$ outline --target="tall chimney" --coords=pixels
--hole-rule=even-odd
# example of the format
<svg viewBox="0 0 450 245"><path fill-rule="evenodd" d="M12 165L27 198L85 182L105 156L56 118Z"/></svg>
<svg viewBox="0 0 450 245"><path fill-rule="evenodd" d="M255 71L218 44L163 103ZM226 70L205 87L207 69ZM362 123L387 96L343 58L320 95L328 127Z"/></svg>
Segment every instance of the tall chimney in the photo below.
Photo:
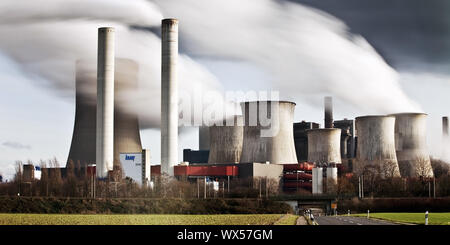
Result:
<svg viewBox="0 0 450 245"><path fill-rule="evenodd" d="M324 128L333 128L333 110L332 101L332 97L328 96L324 98L325 116L325 121Z"/></svg>
<svg viewBox="0 0 450 245"><path fill-rule="evenodd" d="M114 28L109 27L98 28L98 49L97 72L97 105L96 136L96 159L97 169L96 173L98 178L104 178L108 177L108 171L113 170L114 150L114 82L115 60L115 45Z"/></svg>
<svg viewBox="0 0 450 245"><path fill-rule="evenodd" d="M164 173L170 176L174 176L174 167L178 161L178 96L177 73L178 45L178 19L162 19L162 33L161 37L162 41L162 53L161 86L161 173Z"/></svg>
<svg viewBox="0 0 450 245"><path fill-rule="evenodd" d="M448 130L449 126L448 125L448 117L442 117L442 125L443 135L444 137L448 137L449 133L448 135Z"/></svg>

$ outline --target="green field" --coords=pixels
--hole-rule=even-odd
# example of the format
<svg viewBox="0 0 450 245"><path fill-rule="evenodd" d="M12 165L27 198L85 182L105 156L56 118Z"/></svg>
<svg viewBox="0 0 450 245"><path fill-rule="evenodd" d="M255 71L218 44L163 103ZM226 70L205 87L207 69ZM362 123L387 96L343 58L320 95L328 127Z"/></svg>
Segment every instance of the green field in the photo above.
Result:
<svg viewBox="0 0 450 245"><path fill-rule="evenodd" d="M280 219L273 224L275 225L296 225L297 220L299 217L300 216L290 214L286 214L288 215L285 215Z"/></svg>
<svg viewBox="0 0 450 245"><path fill-rule="evenodd" d="M90 215L68 214L0 214L0 225L250 225L295 224L297 216L293 215L272 214L238 215L151 215L137 215L133 214L127 215L119 215L115 214L107 215Z"/></svg>
<svg viewBox="0 0 450 245"><path fill-rule="evenodd" d="M370 218L375 218L387 220L391 221L404 223L421 224L425 224L425 213L370 213ZM450 213L429 213L428 220L428 225L450 225ZM360 216L367 217L367 214L355 214L355 216Z"/></svg>

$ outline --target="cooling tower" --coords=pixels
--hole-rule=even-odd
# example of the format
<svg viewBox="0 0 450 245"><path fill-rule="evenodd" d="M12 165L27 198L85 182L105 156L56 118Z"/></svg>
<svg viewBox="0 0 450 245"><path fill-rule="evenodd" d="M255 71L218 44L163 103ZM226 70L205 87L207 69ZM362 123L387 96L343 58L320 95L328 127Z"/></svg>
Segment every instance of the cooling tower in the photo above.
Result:
<svg viewBox="0 0 450 245"><path fill-rule="evenodd" d="M199 150L210 150L210 130L208 126L200 126L199 129Z"/></svg>
<svg viewBox="0 0 450 245"><path fill-rule="evenodd" d="M426 122L427 114L421 113L400 113L390 115L395 117L395 141L397 157L398 162L401 174L404 177L417 177L421 176L426 177L433 177L433 172L427 147L426 136Z"/></svg>
<svg viewBox="0 0 450 245"><path fill-rule="evenodd" d="M242 151L243 137L243 120L242 116L235 116L233 125L227 126L225 119L223 122L223 126L218 126L214 125L209 127L210 143L210 149L208 163L239 163Z"/></svg>
<svg viewBox="0 0 450 245"><path fill-rule="evenodd" d="M96 153L97 177L101 178L105 178L108 176L108 172L113 170L114 151L113 147L114 143L114 95L115 45L115 41L114 28L108 27L98 29L98 48L97 71L97 90L96 131Z"/></svg>
<svg viewBox="0 0 450 245"><path fill-rule="evenodd" d="M256 101L254 102L245 102L241 103L242 113L244 116L244 131L242 151L240 163L249 163L254 162L263 163L267 161L277 164L298 163L295 150L293 134L293 120L295 103L284 101ZM268 117L272 120L267 120Z"/></svg>
<svg viewBox="0 0 450 245"><path fill-rule="evenodd" d="M96 163L96 87L96 77L95 70L91 69L95 66L95 61L85 60L81 60L76 62L76 99L75 122L71 146L68 158L68 161L72 160L75 163L79 162L81 166L86 167L87 165ZM115 73L114 126L114 165L120 166L120 153L138 152L142 151L137 114L125 113L125 110L120 106L130 99L129 95L136 89L138 76L138 65L133 61L126 59L116 59L115 63L116 67Z"/></svg>
<svg viewBox="0 0 450 245"><path fill-rule="evenodd" d="M396 157L394 132L395 126L395 117L391 116L364 116L356 118L356 130L358 138L356 160L363 166L373 165L372 166L378 165L381 169L389 170L388 176L400 176L397 159Z"/></svg>
<svg viewBox="0 0 450 245"><path fill-rule="evenodd" d="M174 167L178 162L178 95L177 72L178 46L178 20L174 19L162 19L161 38L162 48L161 87L161 173L164 173L170 176L174 176Z"/></svg>
<svg viewBox="0 0 450 245"><path fill-rule="evenodd" d="M327 128L322 129L315 129L307 130L308 142L308 162L313 162L317 164L332 163L341 163L340 141L341 135L341 129Z"/></svg>

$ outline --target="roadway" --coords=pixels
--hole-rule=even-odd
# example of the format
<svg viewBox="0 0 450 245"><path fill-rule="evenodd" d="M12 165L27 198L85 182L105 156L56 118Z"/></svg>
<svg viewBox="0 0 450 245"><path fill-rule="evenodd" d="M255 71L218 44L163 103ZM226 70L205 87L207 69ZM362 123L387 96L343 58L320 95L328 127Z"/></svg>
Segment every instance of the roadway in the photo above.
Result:
<svg viewBox="0 0 450 245"><path fill-rule="evenodd" d="M397 224L387 221L385 221L373 219L368 219L365 217L343 216L313 216L315 217L315 221L320 225L395 225Z"/></svg>

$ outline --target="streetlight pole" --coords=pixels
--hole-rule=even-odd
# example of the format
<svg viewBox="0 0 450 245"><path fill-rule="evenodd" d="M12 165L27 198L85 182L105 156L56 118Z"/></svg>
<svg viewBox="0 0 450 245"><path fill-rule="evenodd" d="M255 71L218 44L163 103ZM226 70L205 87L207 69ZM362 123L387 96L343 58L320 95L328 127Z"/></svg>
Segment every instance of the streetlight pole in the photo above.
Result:
<svg viewBox="0 0 450 245"><path fill-rule="evenodd" d="M207 186L206 181L206 175L204 178L204 198L205 200L207 195L206 190Z"/></svg>

